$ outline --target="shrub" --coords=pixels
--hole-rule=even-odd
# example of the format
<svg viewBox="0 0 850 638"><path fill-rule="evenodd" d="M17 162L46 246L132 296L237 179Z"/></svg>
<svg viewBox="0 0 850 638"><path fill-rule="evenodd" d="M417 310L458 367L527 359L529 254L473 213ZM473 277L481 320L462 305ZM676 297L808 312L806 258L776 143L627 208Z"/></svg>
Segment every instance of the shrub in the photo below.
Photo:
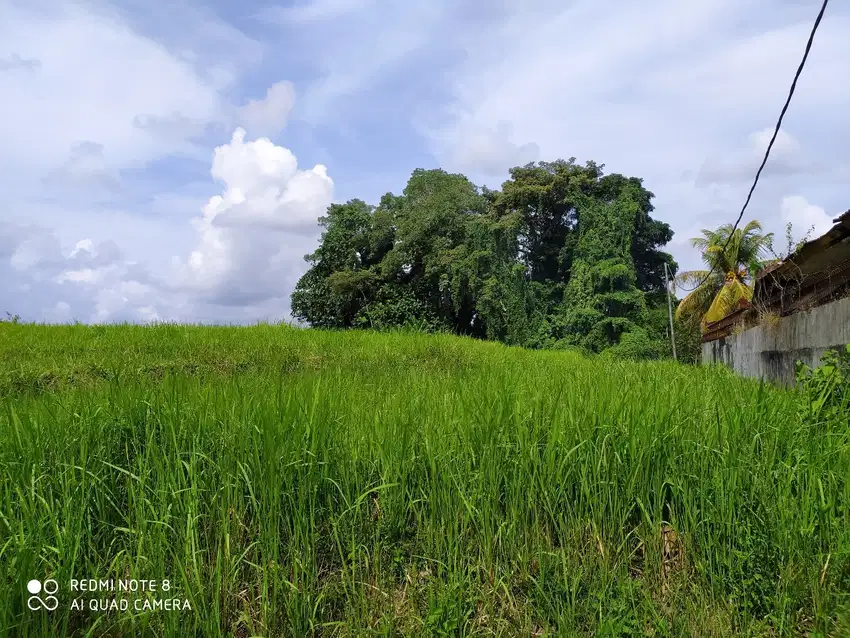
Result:
<svg viewBox="0 0 850 638"><path fill-rule="evenodd" d="M801 411L804 419L816 422L836 418L847 422L850 417L850 343L842 350L830 350L825 353L818 367L814 369L797 361L797 382L802 395Z"/></svg>
<svg viewBox="0 0 850 638"><path fill-rule="evenodd" d="M644 329L635 328L623 334L618 343L602 352L602 356L620 360L648 360L662 358L664 351L664 346L656 340L651 339Z"/></svg>

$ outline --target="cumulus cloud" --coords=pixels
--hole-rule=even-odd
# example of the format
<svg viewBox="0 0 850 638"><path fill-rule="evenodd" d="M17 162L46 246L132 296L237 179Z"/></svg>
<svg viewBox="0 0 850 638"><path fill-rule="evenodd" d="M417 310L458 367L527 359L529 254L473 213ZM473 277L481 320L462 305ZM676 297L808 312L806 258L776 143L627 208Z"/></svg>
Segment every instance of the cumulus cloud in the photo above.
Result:
<svg viewBox="0 0 850 638"><path fill-rule="evenodd" d="M813 228L811 240L825 233L832 228L834 219L837 215L827 213L822 207L809 203L805 197L797 195L783 197L780 205L781 219L784 224L791 223L793 231L801 236Z"/></svg>
<svg viewBox="0 0 850 638"><path fill-rule="evenodd" d="M280 132L285 128L288 116L293 106L295 98L295 93L293 83L286 81L282 81L274 84L268 89L266 95L263 99L250 101L238 111L237 119L251 134L271 136Z"/></svg>
<svg viewBox="0 0 850 638"><path fill-rule="evenodd" d="M317 165L309 170L298 170L296 158L289 149L274 144L266 138L260 138L252 142L246 142L244 129L236 129L230 143L216 148L211 175L226 185L223 195L212 198L206 208L204 217L211 225L221 227L237 227L252 226L267 230L282 230L297 233L315 231L317 218L324 213L332 198L333 184L324 165Z"/></svg>
<svg viewBox="0 0 850 638"><path fill-rule="evenodd" d="M93 322L122 320L191 319L221 320L223 316L240 320L288 317L289 293L306 266L302 256L314 247L319 233L318 218L323 215L333 198L333 182L322 165L300 170L292 152L263 138L247 141L245 131L237 128L229 142L215 149L210 173L223 185L223 192L208 199L201 216L191 221L197 235L197 245L186 259L175 258L171 271L155 277L144 265L127 259L115 241L78 240L70 250L64 250L54 231L31 225L5 224L0 227L0 302L24 317L61 321L71 318ZM37 290L22 302L19 293L25 288Z"/></svg>
<svg viewBox="0 0 850 638"><path fill-rule="evenodd" d="M179 287L199 295L207 302L225 305L251 305L288 296L295 276L303 266L303 255L319 233L318 219L332 202L334 184L323 165L317 165L308 170L298 170L296 157L287 149L262 138L245 142L245 130L236 129L230 142L215 149L211 175L225 185L224 193L212 197L204 208L202 217L194 220L200 243L183 266Z"/></svg>
<svg viewBox="0 0 850 638"><path fill-rule="evenodd" d="M96 243L89 239L82 239L69 251L64 251L55 233L40 226L9 224L0 224L0 305L0 311L21 315L24 319L62 322L77 320L90 322L123 320L144 321L149 319L156 303L162 301L161 293L142 267L124 259L117 245L111 241Z"/></svg>
<svg viewBox="0 0 850 638"><path fill-rule="evenodd" d="M74 248L64 260L66 266L56 278L56 282L60 284L67 282L94 284L100 283L110 275L116 268L121 269L121 275L126 274L126 265L122 263L123 256L117 244L111 240L95 244L92 240L87 238L77 242Z"/></svg>
<svg viewBox="0 0 850 638"><path fill-rule="evenodd" d="M227 102L242 67L259 61L259 45L209 13L192 9L188 3L172 3L167 10L89 1L85 3L0 3L0 43L16 53L0 52L0 184L6 201L0 230L0 312L10 310L30 320L143 321L155 317L188 320L196 318L215 319L218 313L200 307L196 300L169 290L166 277L168 256L185 252L191 244L190 208L181 208L182 218L162 209L163 202L192 198L183 187L192 183L188 165L173 161L176 154L197 156L201 145L195 138L213 125L229 125L234 107ZM207 145L202 156L207 163L212 149Z"/></svg>

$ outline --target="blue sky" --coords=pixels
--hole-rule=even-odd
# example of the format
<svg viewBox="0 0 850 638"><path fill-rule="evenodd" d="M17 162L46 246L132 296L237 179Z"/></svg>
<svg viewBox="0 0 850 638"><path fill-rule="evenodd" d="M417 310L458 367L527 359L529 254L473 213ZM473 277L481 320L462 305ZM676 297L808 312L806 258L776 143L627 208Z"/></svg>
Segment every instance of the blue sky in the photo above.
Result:
<svg viewBox="0 0 850 638"><path fill-rule="evenodd" d="M415 167L439 167L467 174L475 183L498 187L514 164L571 157L604 163L609 171L639 176L656 195L656 217L669 222L677 234L668 248L685 268L699 265L687 238L736 217L775 122L820 4L819 0L780 0L767 12L757 0L650 0L640 3L587 0L467 0L322 0L291 2L144 2L140 0L67 2L0 0L0 309L36 321L253 321L288 317L290 293L319 237L316 219L330 202L359 197L375 203L385 191L400 191ZM829 7L770 162L748 212L781 237L789 220L799 236L813 224L819 234L850 205L850 81L850 6L836 2Z"/></svg>

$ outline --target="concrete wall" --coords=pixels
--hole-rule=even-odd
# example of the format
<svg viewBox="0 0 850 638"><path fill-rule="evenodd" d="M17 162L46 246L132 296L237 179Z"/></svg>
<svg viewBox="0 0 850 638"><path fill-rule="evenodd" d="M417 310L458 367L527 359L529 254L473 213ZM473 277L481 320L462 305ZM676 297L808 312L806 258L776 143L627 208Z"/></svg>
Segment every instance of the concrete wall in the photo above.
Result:
<svg viewBox="0 0 850 638"><path fill-rule="evenodd" d="M844 348L850 341L850 296L840 300L783 318L774 326L760 325L735 335L702 344L702 363L724 363L742 376L766 379L784 385L793 385L795 380L795 362L799 360L813 367L817 365L826 350Z"/></svg>

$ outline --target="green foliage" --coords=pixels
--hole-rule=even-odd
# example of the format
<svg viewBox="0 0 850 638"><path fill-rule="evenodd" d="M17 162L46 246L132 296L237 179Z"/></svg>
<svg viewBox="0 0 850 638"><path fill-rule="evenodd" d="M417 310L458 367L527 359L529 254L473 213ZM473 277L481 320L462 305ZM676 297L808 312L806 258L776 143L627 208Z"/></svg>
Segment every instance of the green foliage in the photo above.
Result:
<svg viewBox="0 0 850 638"><path fill-rule="evenodd" d="M699 317L692 315L686 315L674 319L674 326L677 348L677 355L680 362L692 364L697 364L701 362L702 331L701 330Z"/></svg>
<svg viewBox="0 0 850 638"><path fill-rule="evenodd" d="M294 316L316 327L379 329L414 324L530 348L551 348L562 342L596 353L618 343L621 335L637 327L648 329L657 339L657 329L649 326L648 297L658 307L664 262L676 270L671 257L658 249L673 236L669 226L650 218L652 194L644 189L640 180L619 175L603 175L602 166L558 160L514 168L500 192L477 188L465 176L438 170L415 170L401 195L386 194L376 208L357 200L332 205L321 222L325 230L318 250L307 257L311 267L299 281L291 299Z"/></svg>
<svg viewBox="0 0 850 638"><path fill-rule="evenodd" d="M641 328L634 328L630 331L623 333L618 343L612 346L603 352L603 356L615 359L636 361L658 359L667 354L662 341L651 339L647 332Z"/></svg>
<svg viewBox="0 0 850 638"><path fill-rule="evenodd" d="M398 285L388 285L383 287L375 299L359 311L352 324L355 328L367 328L377 330L384 330L401 327L409 328L413 327L426 332L434 332L445 328L424 303L413 294L410 290Z"/></svg>
<svg viewBox="0 0 850 638"><path fill-rule="evenodd" d="M797 382L802 394L801 412L805 420L817 422L838 420L850 426L850 343L844 349L827 351L823 356L818 367L814 369L800 362L797 365Z"/></svg>
<svg viewBox="0 0 850 638"><path fill-rule="evenodd" d="M372 207L359 200L353 200L345 204L331 204L326 216L320 219L320 224L325 228L320 245L314 253L305 257L313 266L299 281L292 295L292 312L297 318L308 321L315 327L330 328L342 328L351 326L358 313L370 297L378 279L374 269L391 247L380 227L374 228Z"/></svg>
<svg viewBox="0 0 850 638"><path fill-rule="evenodd" d="M634 262L631 255L632 237L634 233L637 205L633 196L634 184L628 184L613 201L600 201L586 197L581 200L578 236L571 273L562 304L564 337L594 352L600 352L619 343L623 335L647 323L648 318L645 293L637 288Z"/></svg>
<svg viewBox="0 0 850 638"><path fill-rule="evenodd" d="M785 247L780 253L776 253L773 246L772 237L770 243L769 250L774 257L774 263L793 256L798 253L803 246L811 239L811 235L816 230L814 225L809 227L804 235L798 240L794 240L793 226L791 222L787 222L785 230Z"/></svg>

